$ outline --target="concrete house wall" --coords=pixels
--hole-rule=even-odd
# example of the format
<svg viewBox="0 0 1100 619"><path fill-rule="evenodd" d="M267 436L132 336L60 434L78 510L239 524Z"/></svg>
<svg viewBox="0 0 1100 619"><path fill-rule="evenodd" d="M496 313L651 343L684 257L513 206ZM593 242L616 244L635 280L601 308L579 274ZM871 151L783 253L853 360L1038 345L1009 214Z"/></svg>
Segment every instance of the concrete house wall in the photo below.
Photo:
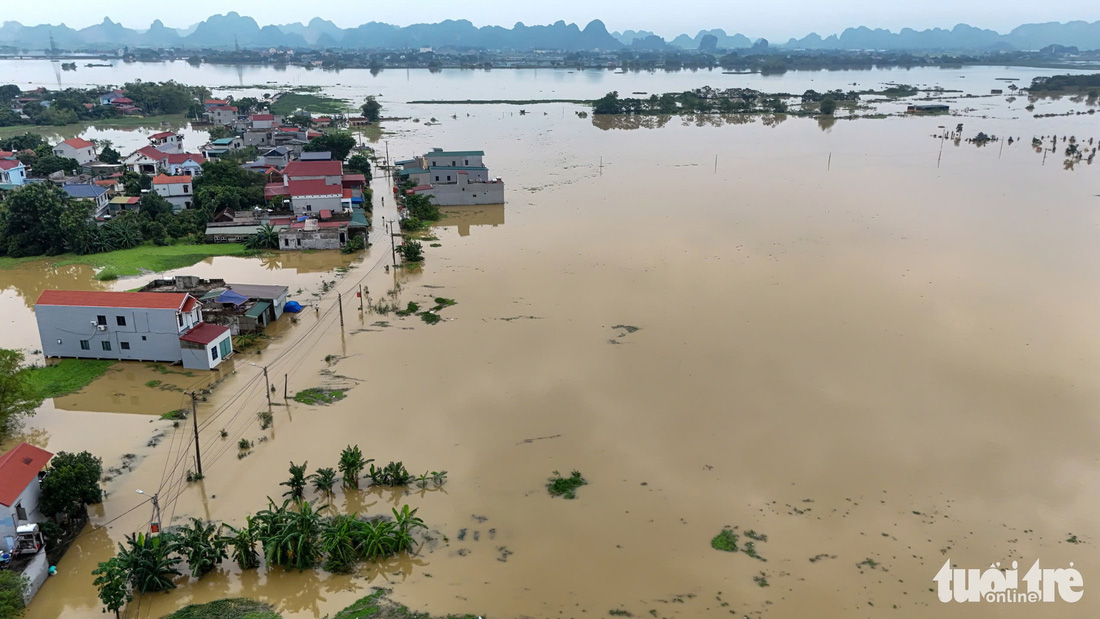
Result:
<svg viewBox="0 0 1100 619"><path fill-rule="evenodd" d="M56 156L75 159L81 166L95 159L94 147L90 146L78 149L64 143L61 143L53 147L53 152Z"/></svg>
<svg viewBox="0 0 1100 619"><path fill-rule="evenodd" d="M184 341L180 342L181 360L184 367L190 369L213 369L221 363L227 355L223 355L220 349L222 341L231 340L231 330L226 330L224 334L207 345ZM230 345L230 355L232 350Z"/></svg>
<svg viewBox="0 0 1100 619"><path fill-rule="evenodd" d="M429 167L479 167L483 166L483 155L470 155L457 153L453 154L445 153L428 153L424 157L427 161Z"/></svg>
<svg viewBox="0 0 1100 619"><path fill-rule="evenodd" d="M40 496L40 487L39 480L37 477L29 483L16 500L10 507L0 504L0 547L6 550L14 548L14 539L16 535L16 528L21 524L29 522L39 522L44 519L38 508ZM21 521L18 517L17 505L26 511L26 518Z"/></svg>
<svg viewBox="0 0 1100 619"><path fill-rule="evenodd" d="M175 310L165 309L86 307L37 305L35 309L44 357L57 357L159 361L172 363L181 361L179 336L202 320L198 307L177 317ZM105 329L99 329L98 316L105 316ZM88 343L88 349L82 347L82 340ZM125 324L119 325L120 316Z"/></svg>
<svg viewBox="0 0 1100 619"><path fill-rule="evenodd" d="M431 196L437 205L446 206L497 204L504 204L504 183L499 181L487 182L471 182L466 175L459 175L457 183L432 183L431 189L416 192L419 194Z"/></svg>
<svg viewBox="0 0 1100 619"><path fill-rule="evenodd" d="M323 210L330 210L334 212L341 212L343 209L342 194L336 194L329 196L296 196L291 198L291 202L293 210L296 215L300 215L308 213L316 214Z"/></svg>
<svg viewBox="0 0 1100 619"><path fill-rule="evenodd" d="M293 229L280 233L279 249L287 251L300 250L318 250L339 249L345 244L352 234L362 234L361 229L353 233L346 228L323 228L316 230Z"/></svg>

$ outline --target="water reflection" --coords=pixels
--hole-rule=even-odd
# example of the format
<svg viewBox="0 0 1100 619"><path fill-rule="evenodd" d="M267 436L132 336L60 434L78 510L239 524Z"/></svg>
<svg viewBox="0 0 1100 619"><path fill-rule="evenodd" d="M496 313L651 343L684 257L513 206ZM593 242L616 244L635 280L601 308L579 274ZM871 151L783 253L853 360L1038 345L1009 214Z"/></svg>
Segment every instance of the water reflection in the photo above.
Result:
<svg viewBox="0 0 1100 619"><path fill-rule="evenodd" d="M486 226L497 227L505 224L505 208L503 204L486 205L455 207L441 207L440 212L445 216L438 222L433 224L433 228L438 227L455 227L462 238L470 235L471 227Z"/></svg>

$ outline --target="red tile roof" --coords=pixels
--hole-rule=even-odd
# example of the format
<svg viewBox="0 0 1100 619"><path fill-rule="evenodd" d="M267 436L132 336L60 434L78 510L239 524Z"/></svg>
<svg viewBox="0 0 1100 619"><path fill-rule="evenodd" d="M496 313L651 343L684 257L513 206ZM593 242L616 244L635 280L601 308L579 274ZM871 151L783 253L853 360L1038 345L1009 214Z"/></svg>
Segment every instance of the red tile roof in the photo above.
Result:
<svg viewBox="0 0 1100 619"><path fill-rule="evenodd" d="M0 150L0 159L9 158L15 157L15 153L12 151L8 151Z"/></svg>
<svg viewBox="0 0 1100 619"><path fill-rule="evenodd" d="M180 154L168 154L166 158L167 164L174 165L178 165L184 163L189 160L193 161L201 165L208 160L201 154L196 154L182 153Z"/></svg>
<svg viewBox="0 0 1100 619"><path fill-rule="evenodd" d="M284 171L284 175L290 177L317 176L342 176L342 165L340 161L293 161L287 165Z"/></svg>
<svg viewBox="0 0 1100 619"><path fill-rule="evenodd" d="M347 187L352 187L366 184L366 179L364 174L343 174L342 181L343 185Z"/></svg>
<svg viewBox="0 0 1100 619"><path fill-rule="evenodd" d="M111 188L117 186L117 181L113 180L97 180L92 182L98 186ZM2 168L2 162L0 162L0 168Z"/></svg>
<svg viewBox="0 0 1100 619"><path fill-rule="evenodd" d="M11 450L0 456L0 504L10 508L20 495L45 466L53 454L35 446L26 443L22 443Z"/></svg>
<svg viewBox="0 0 1100 619"><path fill-rule="evenodd" d="M276 196L284 196L290 194L289 188L280 183L270 183L265 186L264 193L266 200Z"/></svg>
<svg viewBox="0 0 1100 619"><path fill-rule="evenodd" d="M318 221L317 224L318 228L341 228L349 226L349 221L345 220L338 221ZM304 229L305 225L305 222L295 222L290 225L291 229Z"/></svg>
<svg viewBox="0 0 1100 619"><path fill-rule="evenodd" d="M292 181L288 184L289 193L292 197L309 196L342 196L343 192L342 186L338 185L327 185L323 179L310 180Z"/></svg>
<svg viewBox="0 0 1100 619"><path fill-rule="evenodd" d="M114 105L118 105L131 104L135 102L133 100L126 97L119 97L112 100L111 103Z"/></svg>
<svg viewBox="0 0 1100 619"><path fill-rule="evenodd" d="M177 184L189 183L193 181L192 177L187 175L173 176L169 176L164 174L160 174L152 180L152 184L156 185Z"/></svg>
<svg viewBox="0 0 1100 619"><path fill-rule="evenodd" d="M127 292L43 290L35 305L86 307L113 307L151 309L168 309L179 310L189 300L194 301L193 297L185 293Z"/></svg>
<svg viewBox="0 0 1100 619"><path fill-rule="evenodd" d="M208 99L204 101L204 104L216 105L220 105L228 103L228 100L214 99Z"/></svg>
<svg viewBox="0 0 1100 619"><path fill-rule="evenodd" d="M148 139L152 140L155 139L161 139L169 137L176 135L174 132L166 131L165 132L155 133L157 134L150 135Z"/></svg>
<svg viewBox="0 0 1100 619"><path fill-rule="evenodd" d="M274 121L274 114L255 114L251 117L253 121Z"/></svg>
<svg viewBox="0 0 1100 619"><path fill-rule="evenodd" d="M135 154L139 153L149 159L155 161L159 161L165 158L167 154L151 146L146 146L137 150Z"/></svg>
<svg viewBox="0 0 1100 619"><path fill-rule="evenodd" d="M80 138L71 138L60 143L77 149L82 148L92 147L93 143L87 140Z"/></svg>
<svg viewBox="0 0 1100 619"><path fill-rule="evenodd" d="M229 327L202 322L197 325L179 338L180 340L205 345L209 344L223 335L229 332Z"/></svg>
<svg viewBox="0 0 1100 619"><path fill-rule="evenodd" d="M20 161L16 160L0 160L0 170L9 170L22 165Z"/></svg>
<svg viewBox="0 0 1100 619"><path fill-rule="evenodd" d="M212 110L223 111L230 111L237 112L238 108L235 106L218 106L211 108Z"/></svg>

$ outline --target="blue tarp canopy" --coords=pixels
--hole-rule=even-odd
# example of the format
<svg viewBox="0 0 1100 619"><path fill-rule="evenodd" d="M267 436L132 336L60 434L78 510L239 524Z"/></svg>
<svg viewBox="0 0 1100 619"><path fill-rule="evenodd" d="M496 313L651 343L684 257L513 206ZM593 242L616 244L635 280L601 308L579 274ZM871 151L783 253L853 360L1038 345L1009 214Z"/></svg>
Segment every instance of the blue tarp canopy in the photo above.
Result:
<svg viewBox="0 0 1100 619"><path fill-rule="evenodd" d="M240 305L248 301L248 297L236 292L232 290L227 290L217 297L216 302L226 304Z"/></svg>
<svg viewBox="0 0 1100 619"><path fill-rule="evenodd" d="M284 304L283 311L291 313L297 313L301 312L303 308L299 303L295 301L289 300Z"/></svg>

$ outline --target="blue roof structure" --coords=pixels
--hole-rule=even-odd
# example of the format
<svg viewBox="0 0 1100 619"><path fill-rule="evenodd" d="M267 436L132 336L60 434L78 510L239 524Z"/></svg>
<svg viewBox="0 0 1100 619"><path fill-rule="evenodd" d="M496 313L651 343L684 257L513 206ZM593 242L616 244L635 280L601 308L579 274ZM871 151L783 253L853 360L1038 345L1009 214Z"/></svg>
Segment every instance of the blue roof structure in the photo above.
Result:
<svg viewBox="0 0 1100 619"><path fill-rule="evenodd" d="M106 193L108 189L90 184L68 184L61 187L70 197L77 199L89 199L94 200Z"/></svg>
<svg viewBox="0 0 1100 619"><path fill-rule="evenodd" d="M217 297L216 302L226 304L240 305L248 301L248 297L232 290L227 290Z"/></svg>

